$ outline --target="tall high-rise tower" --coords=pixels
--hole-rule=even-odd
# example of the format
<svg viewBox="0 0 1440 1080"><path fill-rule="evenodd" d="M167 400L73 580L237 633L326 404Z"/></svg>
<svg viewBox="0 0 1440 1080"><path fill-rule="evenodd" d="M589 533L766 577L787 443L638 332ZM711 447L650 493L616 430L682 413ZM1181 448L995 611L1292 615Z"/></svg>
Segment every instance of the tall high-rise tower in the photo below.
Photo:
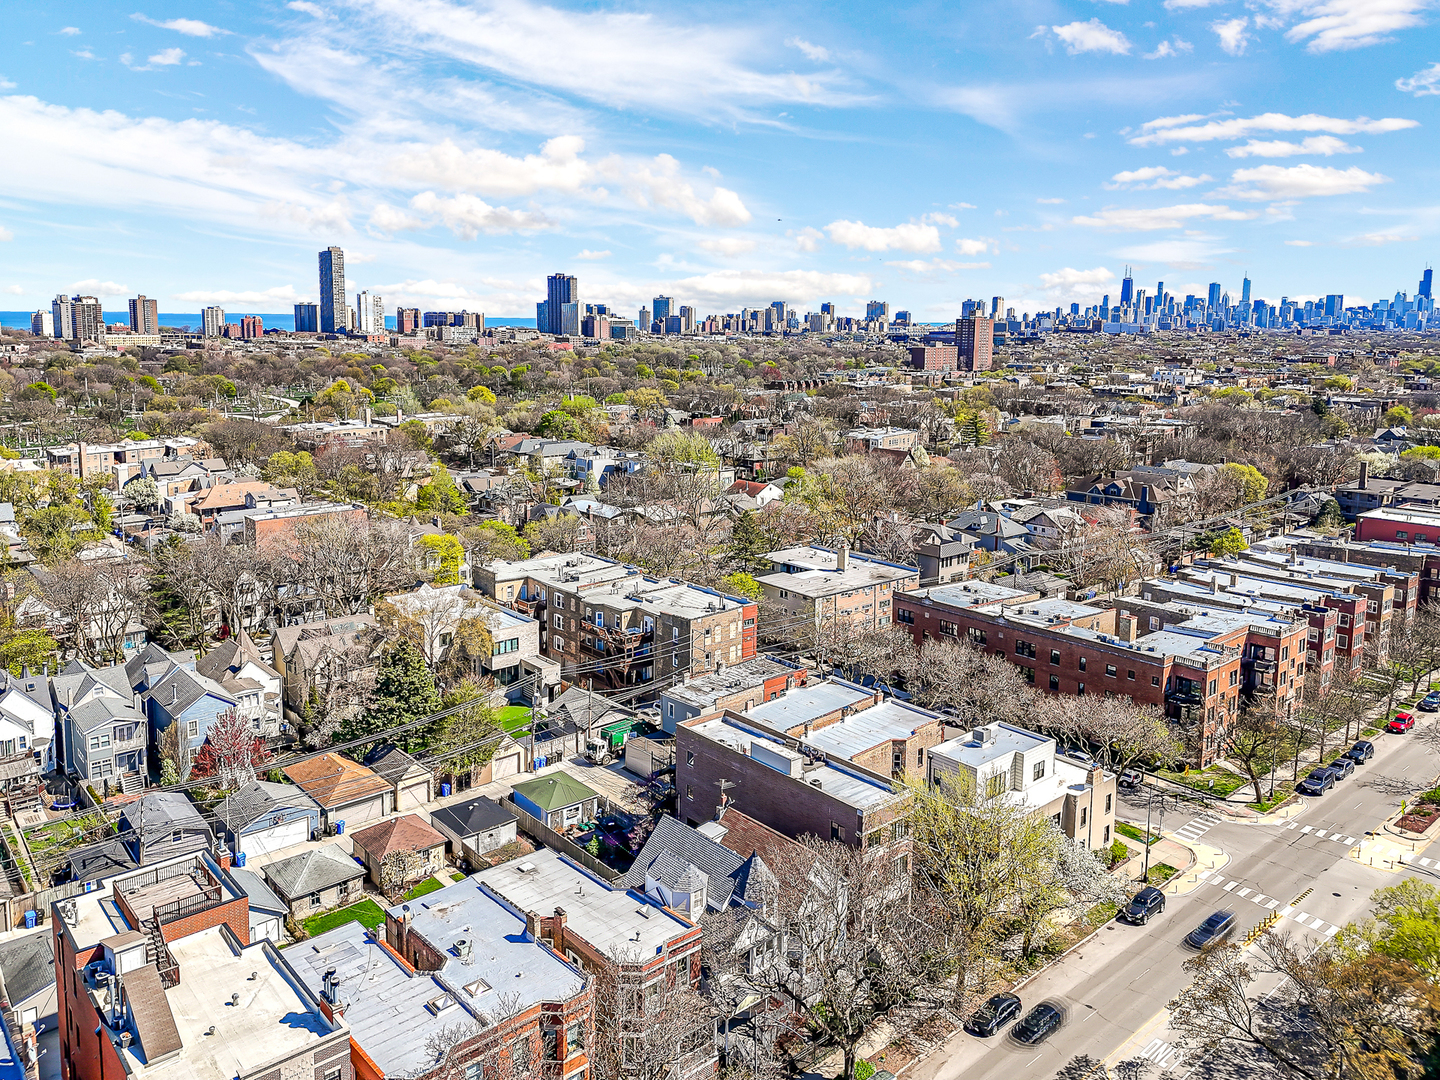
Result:
<svg viewBox="0 0 1440 1080"><path fill-rule="evenodd" d="M145 297L143 294L129 301L130 328L133 333L150 335L159 334L158 315L158 301Z"/></svg>
<svg viewBox="0 0 1440 1080"><path fill-rule="evenodd" d="M562 323L565 305L580 303L578 279L573 276L558 273L547 276L547 294L545 314L547 321L547 326L536 328L544 332L558 334L562 333Z"/></svg>
<svg viewBox="0 0 1440 1080"><path fill-rule="evenodd" d="M1212 310L1218 307L1221 299L1222 287L1220 283L1210 283L1208 288L1207 305Z"/></svg>
<svg viewBox="0 0 1440 1080"><path fill-rule="evenodd" d="M1133 304L1134 300L1134 284L1131 269L1127 266L1125 270L1125 275L1122 281L1120 299L1120 303L1122 307L1127 307Z"/></svg>
<svg viewBox="0 0 1440 1080"><path fill-rule="evenodd" d="M319 329L321 333L344 333L349 329L348 306L345 282L344 256L341 248L332 246L319 253L319 284L320 310Z"/></svg>
<svg viewBox="0 0 1440 1080"><path fill-rule="evenodd" d="M1417 297L1432 298L1433 274L1433 270L1430 268L1426 268L1420 281L1417 293Z"/></svg>
<svg viewBox="0 0 1440 1080"><path fill-rule="evenodd" d="M1251 302L1251 289L1252 283L1247 274L1243 280L1241 298L1241 305L1248 308Z"/></svg>

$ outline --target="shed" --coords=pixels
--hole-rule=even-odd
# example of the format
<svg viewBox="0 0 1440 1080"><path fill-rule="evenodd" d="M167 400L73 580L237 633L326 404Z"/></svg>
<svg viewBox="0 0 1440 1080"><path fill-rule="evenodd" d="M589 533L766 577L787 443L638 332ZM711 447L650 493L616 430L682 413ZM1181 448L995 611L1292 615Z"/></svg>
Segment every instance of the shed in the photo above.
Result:
<svg viewBox="0 0 1440 1080"><path fill-rule="evenodd" d="M42 933L26 935L0 944L0 984L3 988L4 999L14 1011L21 1028L43 1022L48 1030L54 1030L57 1007L57 992L53 936L48 930Z"/></svg>
<svg viewBox="0 0 1440 1080"><path fill-rule="evenodd" d="M269 887L259 873L239 868L231 868L229 873L236 886L248 897L251 944L266 938L278 946L284 942L283 929L284 921L289 912L288 906Z"/></svg>
<svg viewBox="0 0 1440 1080"><path fill-rule="evenodd" d="M158 791L144 796L123 808L119 822L119 830L133 857L140 866L194 852L211 850L212 834L196 807L183 793L174 791Z"/></svg>
<svg viewBox="0 0 1440 1080"><path fill-rule="evenodd" d="M277 897L284 902L293 918L302 919L327 909L351 902L363 892L361 882L365 875L365 868L338 849L334 844L323 844L312 850L269 864L262 868L263 877Z"/></svg>
<svg viewBox="0 0 1440 1080"><path fill-rule="evenodd" d="M449 841L453 852L472 866L477 866L484 861L481 856L517 840L516 818L505 806L485 796L478 796L467 801L440 808L431 814L431 825Z"/></svg>
<svg viewBox="0 0 1440 1080"><path fill-rule="evenodd" d="M353 835L352 842L357 858L363 859L371 882L383 891L387 885L399 884L408 886L440 871L444 865L446 838L417 814L404 814L387 819ZM382 879L382 871L388 858L414 855L413 860L397 863L401 880L388 883Z"/></svg>
<svg viewBox="0 0 1440 1080"><path fill-rule="evenodd" d="M434 798L434 777L432 771L421 764L412 756L390 742L375 748L364 760L364 765L390 783L393 794L393 806L396 813L417 809Z"/></svg>
<svg viewBox="0 0 1440 1080"><path fill-rule="evenodd" d="M243 854L248 860L309 840L322 828L322 812L319 804L298 786L257 780L245 785L215 806L214 813L217 820L217 830L224 833L227 842L238 857Z"/></svg>
<svg viewBox="0 0 1440 1080"><path fill-rule="evenodd" d="M516 785L512 794L515 805L554 830L559 831L593 820L598 811L599 795L591 788L563 771L558 771L550 775L541 777Z"/></svg>
<svg viewBox="0 0 1440 1080"><path fill-rule="evenodd" d="M368 768L339 754L323 753L296 763L284 769L285 775L315 800L323 811L327 825L333 827L342 822L353 828L379 820L392 809L393 792L388 781Z"/></svg>
<svg viewBox="0 0 1440 1080"><path fill-rule="evenodd" d="M128 846L117 836L104 841L71 851L66 857L65 880L77 882L99 882L137 868L137 864Z"/></svg>

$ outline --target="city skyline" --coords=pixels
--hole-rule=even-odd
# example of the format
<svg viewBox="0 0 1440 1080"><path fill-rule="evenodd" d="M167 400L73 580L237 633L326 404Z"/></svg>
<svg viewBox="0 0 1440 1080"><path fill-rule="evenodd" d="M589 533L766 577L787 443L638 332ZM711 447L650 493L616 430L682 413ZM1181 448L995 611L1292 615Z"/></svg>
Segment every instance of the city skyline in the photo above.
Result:
<svg viewBox="0 0 1440 1080"><path fill-rule="evenodd" d="M954 318L963 299L996 293L1031 311L1119 294L1125 266L1184 295L1218 280L1235 297L1248 273L1258 299L1385 296L1414 289L1412 266L1428 264L1440 214L1423 196L1437 165L1425 131L1436 122L1440 67L1426 50L1428 14L1421 0L1399 0L1378 11L1358 0L1305 3L1027 4L949 14L918 6L877 11L794 5L715 12L432 3L402 10L380 0L343 6L304 2L243 12L204 2L182 12L124 14L81 3L59 20L46 11L20 11L0 75L0 110L24 168L0 180L0 288L15 309L43 307L60 289L116 307L142 291L169 310L285 311L314 295L313 252L328 243L346 248L349 297L364 289L394 306L463 308L527 319L557 266L586 278L592 296L631 316L660 294L717 313L786 298L800 310L827 301L857 318L877 294L928 322ZM529 42L552 23L546 65L536 64Z"/></svg>

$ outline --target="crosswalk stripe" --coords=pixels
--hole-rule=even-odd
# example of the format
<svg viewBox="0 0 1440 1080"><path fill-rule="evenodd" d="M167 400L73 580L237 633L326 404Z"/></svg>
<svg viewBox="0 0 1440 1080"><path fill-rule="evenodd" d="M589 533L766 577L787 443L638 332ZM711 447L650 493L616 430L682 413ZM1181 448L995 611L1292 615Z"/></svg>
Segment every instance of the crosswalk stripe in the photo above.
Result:
<svg viewBox="0 0 1440 1080"><path fill-rule="evenodd" d="M1231 883L1225 887L1224 891L1229 892L1234 889L1239 885L1239 880L1229 882Z"/></svg>
<svg viewBox="0 0 1440 1080"><path fill-rule="evenodd" d="M1302 829L1302 833L1308 833L1313 830L1313 826L1306 826Z"/></svg>
<svg viewBox="0 0 1440 1080"><path fill-rule="evenodd" d="M1428 867L1431 865L1431 861L1426 858L1420 858L1418 861L1423 865Z"/></svg>
<svg viewBox="0 0 1440 1080"><path fill-rule="evenodd" d="M1262 893L1257 893L1256 895L1249 898L1255 903L1263 906L1263 901L1267 899L1266 895Z"/></svg>
<svg viewBox="0 0 1440 1080"><path fill-rule="evenodd" d="M1327 937L1333 937L1342 928L1332 925L1325 931Z"/></svg>
<svg viewBox="0 0 1440 1080"><path fill-rule="evenodd" d="M1236 895L1237 895L1243 898L1247 897L1251 894L1253 890L1246 888L1237 891Z"/></svg>
<svg viewBox="0 0 1440 1080"><path fill-rule="evenodd" d="M1277 907L1279 903L1278 899L1271 898L1264 906L1272 910Z"/></svg>
<svg viewBox="0 0 1440 1080"><path fill-rule="evenodd" d="M1326 832L1322 830L1318 830L1314 833L1314 837L1322 840L1326 838Z"/></svg>
<svg viewBox="0 0 1440 1080"><path fill-rule="evenodd" d="M1307 923L1311 916L1306 912L1302 911L1292 917L1297 921L1303 923Z"/></svg>
<svg viewBox="0 0 1440 1080"><path fill-rule="evenodd" d="M1342 842L1348 846L1352 846L1355 842L1355 838L1347 836L1342 838L1339 834L1333 834L1330 839L1337 841Z"/></svg>
<svg viewBox="0 0 1440 1080"><path fill-rule="evenodd" d="M1287 830L1292 830L1297 828L1299 824L1298 821L1291 820L1284 828Z"/></svg>

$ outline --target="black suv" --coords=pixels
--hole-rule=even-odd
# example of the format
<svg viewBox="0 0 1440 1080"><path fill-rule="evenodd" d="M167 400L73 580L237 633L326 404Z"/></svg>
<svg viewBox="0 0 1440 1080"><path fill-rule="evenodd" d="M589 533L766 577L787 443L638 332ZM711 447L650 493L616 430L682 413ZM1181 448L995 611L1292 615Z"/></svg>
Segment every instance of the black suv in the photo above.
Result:
<svg viewBox="0 0 1440 1080"><path fill-rule="evenodd" d="M1185 942L1193 948L1202 949L1228 939L1235 926L1236 916L1233 911L1219 910L1214 913L1186 937Z"/></svg>
<svg viewBox="0 0 1440 1080"><path fill-rule="evenodd" d="M1136 925L1144 925L1155 915L1164 911L1166 899L1164 893L1156 888L1148 886L1141 889L1119 913L1120 918Z"/></svg>
<svg viewBox="0 0 1440 1080"><path fill-rule="evenodd" d="M1322 795L1334 786L1336 777L1334 773L1328 768L1315 768L1307 777L1296 785L1296 790L1302 794L1316 796Z"/></svg>
<svg viewBox="0 0 1440 1080"><path fill-rule="evenodd" d="M1062 1015L1056 1007L1047 1003L1043 1003L1033 1008L1012 1030L1012 1036L1019 1042L1032 1045L1040 1043L1060 1027L1062 1020Z"/></svg>
<svg viewBox="0 0 1440 1080"><path fill-rule="evenodd" d="M1355 743L1350 750L1346 751L1345 755L1358 765L1366 762L1374 757L1375 749L1373 743L1367 740L1360 740Z"/></svg>
<svg viewBox="0 0 1440 1080"><path fill-rule="evenodd" d="M967 1021L966 1028L974 1035L987 1038L996 1034L1001 1028L1019 1015L1021 1008L1021 999L1013 994L1001 993L993 996Z"/></svg>

